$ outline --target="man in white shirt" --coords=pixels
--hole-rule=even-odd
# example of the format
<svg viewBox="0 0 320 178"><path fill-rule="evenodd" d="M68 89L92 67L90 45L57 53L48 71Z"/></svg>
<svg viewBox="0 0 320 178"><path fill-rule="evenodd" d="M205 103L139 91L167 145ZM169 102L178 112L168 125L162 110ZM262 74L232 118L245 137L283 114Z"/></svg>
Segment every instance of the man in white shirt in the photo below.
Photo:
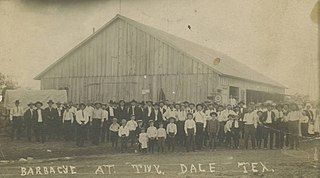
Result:
<svg viewBox="0 0 320 178"><path fill-rule="evenodd" d="M289 136L290 149L297 149L299 148L300 136L300 120L301 120L303 116L301 111L299 109L297 104L291 104L290 109L291 109L291 113L290 111L287 116L288 124L288 132L290 133Z"/></svg>
<svg viewBox="0 0 320 178"><path fill-rule="evenodd" d="M11 139L14 140L15 136L17 140L21 140L20 139L22 128L22 118L24 114L24 110L23 109L20 105L20 101L18 100L15 101L15 105L14 107L10 109L10 120L12 123Z"/></svg>
<svg viewBox="0 0 320 178"><path fill-rule="evenodd" d="M184 128L187 139L186 137L186 148L188 153L190 149L191 148L192 148L194 152L195 150L195 146L194 141L195 143L196 128L196 124L194 120L193 119L193 115L190 111L187 115L187 120L185 122Z"/></svg>
<svg viewBox="0 0 320 178"><path fill-rule="evenodd" d="M248 114L247 112L244 116L245 132L245 148L248 149L248 141L249 137L251 138L252 148L253 149L257 148L256 147L256 143L255 145L256 140L255 138L257 125L258 117L256 113L254 111L252 106L248 107Z"/></svg>
<svg viewBox="0 0 320 178"><path fill-rule="evenodd" d="M103 127L104 118L102 117L105 117L103 110L101 108L101 103L95 103L95 107L92 113L92 117L91 121L92 125L92 144L97 145L99 145L100 137L100 133L102 125Z"/></svg>
<svg viewBox="0 0 320 178"><path fill-rule="evenodd" d="M80 103L82 104L79 104L80 110L79 109L76 113L76 121L78 125L77 132L77 137L76 142L77 146L81 147L84 146L84 142L86 135L86 125L89 121L90 115L87 111L86 109L85 111L86 105L84 103Z"/></svg>
<svg viewBox="0 0 320 178"><path fill-rule="evenodd" d="M107 110L107 106L106 104L102 104L102 115L103 121L101 131L101 143L103 143L107 141L106 138L106 134L108 138L108 136L110 134L106 133L109 132L109 128L111 124L111 121L109 119L109 114Z"/></svg>
<svg viewBox="0 0 320 178"><path fill-rule="evenodd" d="M164 120L166 120L166 121L170 118L172 117L176 119L177 115L177 113L176 109L175 109L173 104L169 104L169 109L168 107L164 115Z"/></svg>
<svg viewBox="0 0 320 178"><path fill-rule="evenodd" d="M203 141L204 133L206 126L206 116L204 112L203 113L203 108L201 104L197 104L196 109L198 110L193 114L196 124L196 128L197 132L195 137L196 144L198 149L201 150L203 145Z"/></svg>
<svg viewBox="0 0 320 178"><path fill-rule="evenodd" d="M63 122L63 128L64 138L66 141L70 141L72 138L72 127L73 121L74 119L73 114L71 110L71 108L68 104L65 108L63 115L62 124Z"/></svg>

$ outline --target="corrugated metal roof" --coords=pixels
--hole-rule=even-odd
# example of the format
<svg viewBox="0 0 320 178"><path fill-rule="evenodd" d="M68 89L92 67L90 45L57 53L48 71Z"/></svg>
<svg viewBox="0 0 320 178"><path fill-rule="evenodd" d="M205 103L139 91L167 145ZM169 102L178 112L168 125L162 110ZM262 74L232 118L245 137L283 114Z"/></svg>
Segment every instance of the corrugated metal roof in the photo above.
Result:
<svg viewBox="0 0 320 178"><path fill-rule="evenodd" d="M252 69L246 65L222 53L187 40L180 38L176 36L154 28L143 24L123 16L118 15L110 21L96 32L100 31L113 21L118 18L122 19L130 24L143 31L166 43L171 46L206 64L222 75L230 77L243 79L271 85L283 88L287 88L286 87L270 78ZM50 66L44 71L35 78L40 79L42 75L52 68L57 62ZM214 60L218 58L220 59L219 64L214 64ZM82 44L81 42L77 47L73 48L69 53L70 53ZM94 35L92 35L84 41L86 41L90 39Z"/></svg>

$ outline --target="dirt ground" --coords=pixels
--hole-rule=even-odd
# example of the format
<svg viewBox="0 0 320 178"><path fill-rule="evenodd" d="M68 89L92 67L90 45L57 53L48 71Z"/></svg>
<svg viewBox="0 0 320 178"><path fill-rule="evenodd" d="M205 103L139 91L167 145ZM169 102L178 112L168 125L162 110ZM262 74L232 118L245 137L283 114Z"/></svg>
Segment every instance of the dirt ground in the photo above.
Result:
<svg viewBox="0 0 320 178"><path fill-rule="evenodd" d="M206 150L186 153L184 148L177 148L175 153L168 152L162 153L146 154L136 153L132 150L128 153L122 154L112 150L110 144L102 144L98 146L91 146L88 142L84 148L77 148L74 143L56 142L49 142L45 144L31 143L24 141L10 141L8 137L0 136L1 151L0 174L1 177L30 177L34 176L39 177L272 177L276 178L281 177L298 177L315 178L320 177L320 165L315 156L315 148L320 149L320 140L303 141L300 150L233 150L221 148L216 151ZM33 157L25 161L17 161L21 158L27 159L27 157Z"/></svg>

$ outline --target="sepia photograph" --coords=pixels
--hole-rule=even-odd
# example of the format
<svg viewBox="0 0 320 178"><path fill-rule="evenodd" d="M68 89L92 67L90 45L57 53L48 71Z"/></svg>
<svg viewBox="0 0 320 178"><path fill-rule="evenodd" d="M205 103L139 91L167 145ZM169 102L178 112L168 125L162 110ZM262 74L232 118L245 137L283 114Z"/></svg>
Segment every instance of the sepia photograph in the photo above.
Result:
<svg viewBox="0 0 320 178"><path fill-rule="evenodd" d="M33 177L64 177L89 178L112 177L149 178L153 177L184 178L253 178L257 177L284 178L320 178L320 55L319 50L320 0L0 0L0 178Z"/></svg>

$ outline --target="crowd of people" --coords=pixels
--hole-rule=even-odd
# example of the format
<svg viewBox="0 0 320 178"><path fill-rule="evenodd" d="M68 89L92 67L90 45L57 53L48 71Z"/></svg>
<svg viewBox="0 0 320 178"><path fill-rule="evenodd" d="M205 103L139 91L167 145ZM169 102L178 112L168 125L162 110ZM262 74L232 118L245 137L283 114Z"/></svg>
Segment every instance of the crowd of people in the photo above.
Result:
<svg viewBox="0 0 320 178"><path fill-rule="evenodd" d="M319 115L316 110L312 109L310 104L300 105L293 103L288 104L262 103L247 103L241 102L233 104L222 105L214 102L207 102L196 104L188 102L176 103L171 103L167 100L154 103L152 101L140 102L133 100L129 103L122 100L118 102L111 101L107 104L97 102L88 104L81 103L79 104L55 102L51 100L47 102L48 106L43 109L43 102L28 103L28 110L22 108L18 99L10 110L10 120L12 124L11 138L19 140L24 130L26 139L31 142L36 141L41 143L54 140L64 140L68 142L75 141L77 146L82 147L90 140L94 145L109 142L116 151L127 152L129 147L144 153L148 152L153 153L157 148L157 152L174 151L176 146L185 147L186 151L200 150L206 147L214 151L218 147L237 149L241 147L247 149L279 149L286 148L299 149L299 140L304 137L310 137L319 133L317 118ZM243 138L244 142L240 142Z"/></svg>

